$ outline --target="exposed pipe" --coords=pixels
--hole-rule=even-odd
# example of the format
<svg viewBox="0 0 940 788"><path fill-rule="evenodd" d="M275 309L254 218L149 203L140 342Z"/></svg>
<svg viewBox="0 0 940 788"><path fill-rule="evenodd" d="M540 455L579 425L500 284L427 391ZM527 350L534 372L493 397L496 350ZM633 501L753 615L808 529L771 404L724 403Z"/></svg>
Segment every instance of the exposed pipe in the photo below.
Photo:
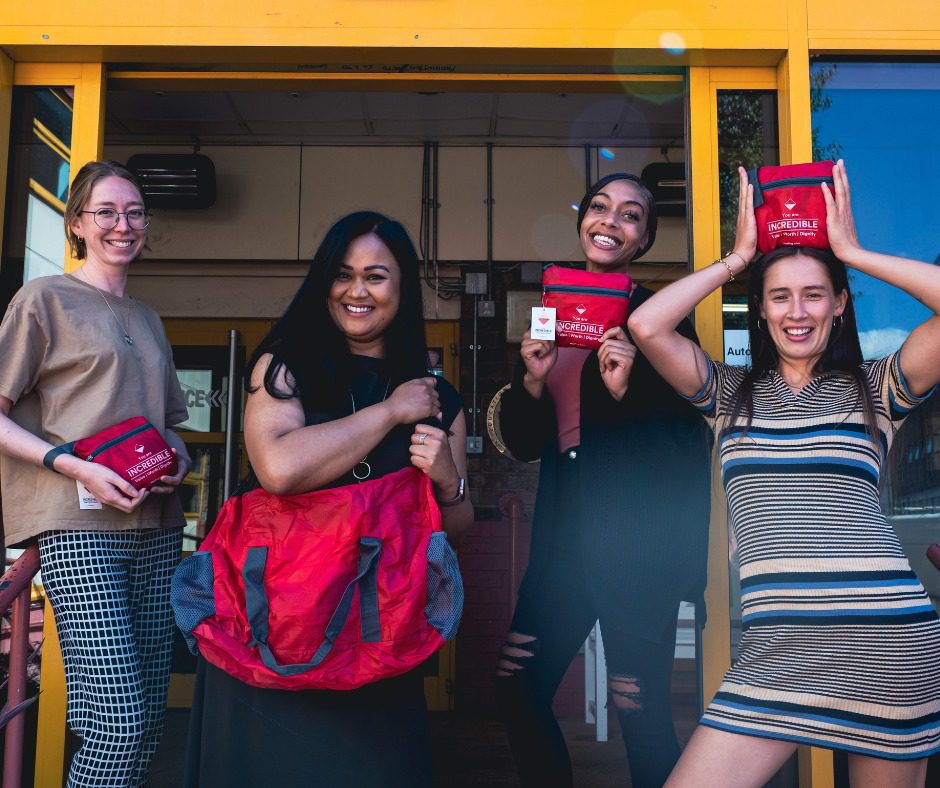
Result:
<svg viewBox="0 0 940 788"><path fill-rule="evenodd" d="M236 367L239 333L236 329L230 329L229 334L229 353L228 382L223 471L223 500L228 500L232 489L234 450L234 443L236 399L236 392L239 388L236 378Z"/></svg>

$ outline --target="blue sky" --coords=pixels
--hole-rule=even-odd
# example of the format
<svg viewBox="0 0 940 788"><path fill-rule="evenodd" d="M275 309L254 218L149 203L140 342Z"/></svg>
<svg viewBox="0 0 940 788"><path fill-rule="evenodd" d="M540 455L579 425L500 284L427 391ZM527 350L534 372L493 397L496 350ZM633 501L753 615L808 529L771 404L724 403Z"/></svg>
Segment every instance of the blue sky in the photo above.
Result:
<svg viewBox="0 0 940 788"><path fill-rule="evenodd" d="M820 144L840 144L852 187L852 200L860 241L868 248L932 262L940 257L940 110L940 63L903 64L891 63L838 63L833 79L828 84L824 95L832 99L832 107L813 115L814 127L820 130ZM928 310L903 293L857 273L852 277L863 347L866 357L880 356L897 348L905 335L929 315Z"/></svg>

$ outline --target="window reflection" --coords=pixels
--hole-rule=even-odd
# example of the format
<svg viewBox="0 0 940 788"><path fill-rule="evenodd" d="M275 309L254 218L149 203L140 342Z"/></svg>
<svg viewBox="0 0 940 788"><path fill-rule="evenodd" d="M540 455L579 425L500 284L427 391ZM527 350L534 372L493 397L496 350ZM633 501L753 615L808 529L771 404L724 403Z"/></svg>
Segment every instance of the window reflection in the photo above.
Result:
<svg viewBox="0 0 940 788"><path fill-rule="evenodd" d="M72 123L72 98L70 89L49 87L15 87L13 93L11 137L11 156L8 187L9 196L3 260L3 274L4 304L23 282L41 276L60 273L64 270L65 246L62 222L69 181L69 169Z"/></svg>
<svg viewBox="0 0 940 788"><path fill-rule="evenodd" d="M940 264L940 203L937 198L937 186L940 181L940 150L935 142L940 120L940 63L896 62L866 62L832 60L815 62L812 67L814 145L824 157L834 150L845 159L852 186L852 202L860 242L868 248ZM940 576L924 558L924 547L940 539L940 397L936 394L909 418L898 435L883 474L883 507L900 537L911 562L934 599L940 598ZM911 330L931 315L928 309L909 296L863 274L849 272L865 358L878 358L896 350Z"/></svg>

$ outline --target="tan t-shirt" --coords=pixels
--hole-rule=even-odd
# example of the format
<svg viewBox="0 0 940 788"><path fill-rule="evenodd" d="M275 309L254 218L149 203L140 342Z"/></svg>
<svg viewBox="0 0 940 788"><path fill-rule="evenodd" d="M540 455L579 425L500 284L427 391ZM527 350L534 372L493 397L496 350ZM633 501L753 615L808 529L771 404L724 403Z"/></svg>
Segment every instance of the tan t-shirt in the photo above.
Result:
<svg viewBox="0 0 940 788"><path fill-rule="evenodd" d="M136 300L107 295L113 314L99 291L69 274L39 278L24 285L12 300L0 328L0 394L14 402L10 415L17 424L55 445L77 440L130 417L145 416L161 433L188 417L163 325L156 313ZM153 494L129 515L106 505L100 510L80 510L75 480L20 460L0 455L0 486L2 490L5 542L12 546L49 529L119 530L183 526L182 509L177 495ZM123 340L124 325L135 343L131 347Z"/></svg>

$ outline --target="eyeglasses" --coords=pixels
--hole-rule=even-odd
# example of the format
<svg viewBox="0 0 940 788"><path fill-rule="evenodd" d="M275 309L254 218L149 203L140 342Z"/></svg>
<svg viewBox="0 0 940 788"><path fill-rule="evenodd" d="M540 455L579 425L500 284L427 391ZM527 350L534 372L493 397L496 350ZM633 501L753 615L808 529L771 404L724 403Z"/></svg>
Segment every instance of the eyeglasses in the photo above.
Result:
<svg viewBox="0 0 940 788"><path fill-rule="evenodd" d="M109 230L114 229L119 223L121 215L125 216L128 226L134 230L142 230L148 228L150 221L150 217L146 210L138 208L123 212L119 212L111 208L101 208L95 211L80 211L84 214L93 214L95 224L102 229Z"/></svg>

